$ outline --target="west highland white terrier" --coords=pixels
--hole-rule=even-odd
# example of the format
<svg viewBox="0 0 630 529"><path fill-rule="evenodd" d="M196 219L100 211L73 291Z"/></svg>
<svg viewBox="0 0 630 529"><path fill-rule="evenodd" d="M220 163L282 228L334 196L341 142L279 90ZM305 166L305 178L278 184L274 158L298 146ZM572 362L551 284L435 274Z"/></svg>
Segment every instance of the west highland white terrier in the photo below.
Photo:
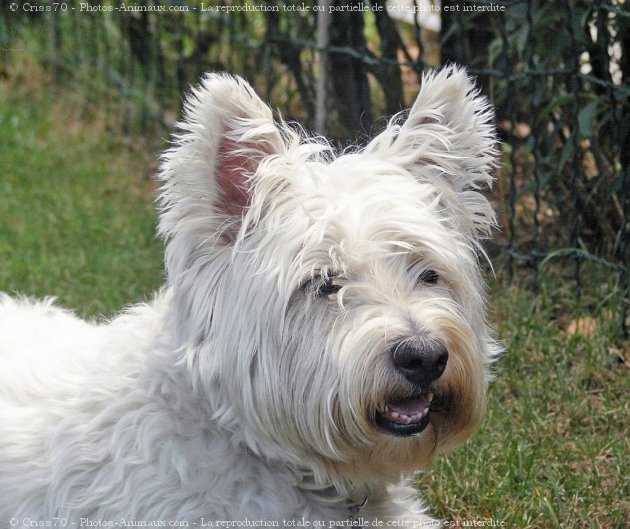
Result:
<svg viewBox="0 0 630 529"><path fill-rule="evenodd" d="M481 192L490 184L497 155L492 111L463 70L452 67L425 76L417 100L407 115L397 116L370 144L335 155L329 144L273 120L271 111L241 78L209 74L190 95L172 147L162 157L159 231L166 241L167 284L150 304L135 306L107 323L86 322L47 302L0 297L0 523L2 527L83 526L309 526L437 526L404 478L428 466L436 454L461 444L477 429L484 413L489 366L499 350L487 322L478 242L490 234L495 215Z"/></svg>

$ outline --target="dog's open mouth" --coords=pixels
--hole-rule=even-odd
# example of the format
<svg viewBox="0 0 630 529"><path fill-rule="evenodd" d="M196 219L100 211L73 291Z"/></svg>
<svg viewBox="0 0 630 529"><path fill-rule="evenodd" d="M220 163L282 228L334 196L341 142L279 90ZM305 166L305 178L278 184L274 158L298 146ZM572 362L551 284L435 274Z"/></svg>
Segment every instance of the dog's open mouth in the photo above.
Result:
<svg viewBox="0 0 630 529"><path fill-rule="evenodd" d="M388 402L381 411L376 412L376 423L379 428L390 434L398 436L409 436L421 433L429 425L430 405L433 398L433 393L428 393L423 395L411 397L400 401L396 401Z"/></svg>

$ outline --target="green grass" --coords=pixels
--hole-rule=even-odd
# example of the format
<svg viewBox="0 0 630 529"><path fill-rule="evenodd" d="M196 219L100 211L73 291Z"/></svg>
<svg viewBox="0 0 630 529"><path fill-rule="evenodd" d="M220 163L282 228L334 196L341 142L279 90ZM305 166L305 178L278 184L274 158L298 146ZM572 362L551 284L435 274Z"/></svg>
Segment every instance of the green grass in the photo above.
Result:
<svg viewBox="0 0 630 529"><path fill-rule="evenodd" d="M596 313L587 336L567 333L565 329L589 308L565 293L571 289L558 285L544 287L542 296L534 301L524 290L497 282L492 287L496 322L508 351L496 367L497 379L490 389L490 406L483 428L465 446L437 460L432 472L419 478L418 485L435 515L470 526L474 521L493 520L509 528L627 528L630 517L630 403L630 346L612 341L618 320L595 302ZM34 296L55 295L64 306L77 308L82 315L110 314L122 305L146 299L162 281L162 246L154 237L155 220L152 187L145 177L153 155L145 155L141 140L123 143L99 124L98 116L67 115L67 109L78 106L69 95L52 104L50 95L36 89L20 90L6 83L0 87L0 196L0 289Z"/></svg>
<svg viewBox="0 0 630 529"><path fill-rule="evenodd" d="M442 517L458 520L492 519L506 522L506 528L627 528L630 517L630 442L627 435L630 422L630 365L628 344L615 344L610 338L615 332L618 321L611 314L587 320L591 323L591 337L564 331L557 311L564 309L564 317L579 313L581 308L575 300L566 297L562 303L541 297L534 306L531 298L519 289L496 285L493 298L501 337L507 345L507 352L497 366L497 378L490 390L490 405L484 425L468 444L447 457L440 458L430 474L421 478L419 485Z"/></svg>
<svg viewBox="0 0 630 529"><path fill-rule="evenodd" d="M7 83L0 87L0 159L2 163L0 182L0 290L40 297L54 294L64 306L76 308L86 315L109 314L125 303L140 301L159 285L162 279L161 243L155 239L155 217L151 182L139 175L138 160L146 157L116 141L116 136L104 130L98 123L97 115L80 122L76 102L66 97L62 104L52 104L60 97L42 91L20 90Z"/></svg>

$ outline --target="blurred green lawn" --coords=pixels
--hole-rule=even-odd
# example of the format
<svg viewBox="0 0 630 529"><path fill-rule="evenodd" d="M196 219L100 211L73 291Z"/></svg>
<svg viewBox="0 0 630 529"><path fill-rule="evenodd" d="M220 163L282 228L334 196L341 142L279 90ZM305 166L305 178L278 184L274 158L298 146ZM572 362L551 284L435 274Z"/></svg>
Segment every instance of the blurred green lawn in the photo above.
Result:
<svg viewBox="0 0 630 529"><path fill-rule="evenodd" d="M124 303L145 299L162 281L162 243L155 238L156 217L151 183L138 175L138 154L132 149L115 142L114 137L88 121L79 122L75 108L64 114L63 105L53 105L50 93L26 93L11 95L7 86L0 90L0 156L2 171L0 179L0 290L40 297L54 295L62 305L78 309L86 315L110 314Z"/></svg>
<svg viewBox="0 0 630 529"><path fill-rule="evenodd" d="M628 344L612 342L616 318L605 313L595 318L591 332L570 335L559 323L559 313L570 319L581 310L576 301L553 290L534 300L522 289L495 281L492 286L494 317L509 351L497 366L497 380L490 389L490 407L483 428L466 446L438 460L432 472L419 478L418 485L436 516L460 522L459 527L480 523L504 523L503 527L523 529L568 528L628 529L630 517L630 369ZM99 125L98 116L77 117L76 101L69 96L53 99L43 91L19 91L7 83L0 85L0 290L38 296L56 295L61 305L77 309L82 315L109 315L125 304L147 299L162 282L162 244L154 238L155 218L152 183L145 177L155 156L146 153L140 140L125 143Z"/></svg>

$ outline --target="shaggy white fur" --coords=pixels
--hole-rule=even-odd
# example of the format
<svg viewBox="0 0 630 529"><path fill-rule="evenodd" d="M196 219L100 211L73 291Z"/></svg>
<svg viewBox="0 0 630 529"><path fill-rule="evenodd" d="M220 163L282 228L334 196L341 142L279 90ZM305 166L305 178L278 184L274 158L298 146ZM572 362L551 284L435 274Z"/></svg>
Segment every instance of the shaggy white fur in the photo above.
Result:
<svg viewBox="0 0 630 529"><path fill-rule="evenodd" d="M179 133L161 161L160 232L166 241L167 284L151 304L136 306L104 325L82 321L51 303L0 297L0 527L67 525L205 525L234 521L250 525L308 519L312 527L333 521L370 526L374 520L394 520L409 527L436 526L415 495L400 479L428 466L435 454L461 444L478 426L483 414L489 365L499 350L486 323L483 284L478 267L479 239L488 235L495 218L480 190L489 185L496 154L491 110L463 71L453 67L425 76L418 99L406 117L400 115L366 147L335 155L323 139L309 139L282 123L274 123L270 110L241 78L209 74L187 100Z"/></svg>

